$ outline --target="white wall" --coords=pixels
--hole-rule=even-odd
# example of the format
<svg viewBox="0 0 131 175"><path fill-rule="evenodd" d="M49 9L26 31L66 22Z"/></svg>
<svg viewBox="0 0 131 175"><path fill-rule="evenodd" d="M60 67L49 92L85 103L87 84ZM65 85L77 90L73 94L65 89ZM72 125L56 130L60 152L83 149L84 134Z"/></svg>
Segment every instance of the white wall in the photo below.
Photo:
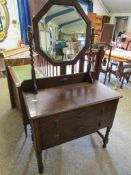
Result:
<svg viewBox="0 0 131 175"><path fill-rule="evenodd" d="M99 15L109 15L109 12L108 11L103 4L101 0L95 0L93 1L94 5L93 3L93 9L94 13L97 13Z"/></svg>
<svg viewBox="0 0 131 175"><path fill-rule="evenodd" d="M127 32L131 32L131 13L109 13L109 12L104 5L101 0L94 0L94 8L93 6L94 10L94 13L97 13L99 15L107 15L111 16L111 18L110 23L116 24L115 23L115 17L118 16L129 16L129 18L127 28Z"/></svg>
<svg viewBox="0 0 131 175"><path fill-rule="evenodd" d="M20 28L18 14L17 4L17 0L7 0L7 5L9 13L9 27L7 37L3 42L0 42L0 48L8 49L15 48L19 46L18 44L20 39ZM12 23L12 20L16 20L17 22L18 23L14 26Z"/></svg>
<svg viewBox="0 0 131 175"><path fill-rule="evenodd" d="M127 32L131 32L131 13L128 20Z"/></svg>
<svg viewBox="0 0 131 175"><path fill-rule="evenodd" d="M127 32L131 32L131 13L112 13L110 14L111 18L111 21L109 22L115 24L115 17L124 16L128 16L129 18L127 28Z"/></svg>

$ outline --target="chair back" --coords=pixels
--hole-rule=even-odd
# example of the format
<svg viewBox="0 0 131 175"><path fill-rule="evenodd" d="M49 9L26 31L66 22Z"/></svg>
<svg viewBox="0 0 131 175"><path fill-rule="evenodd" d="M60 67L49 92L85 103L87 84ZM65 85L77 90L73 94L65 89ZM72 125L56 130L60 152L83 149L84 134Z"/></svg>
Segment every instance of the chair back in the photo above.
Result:
<svg viewBox="0 0 131 175"><path fill-rule="evenodd" d="M100 41L100 42L104 43L102 42L110 44L112 39L114 28L114 24L111 24L105 23L103 27Z"/></svg>

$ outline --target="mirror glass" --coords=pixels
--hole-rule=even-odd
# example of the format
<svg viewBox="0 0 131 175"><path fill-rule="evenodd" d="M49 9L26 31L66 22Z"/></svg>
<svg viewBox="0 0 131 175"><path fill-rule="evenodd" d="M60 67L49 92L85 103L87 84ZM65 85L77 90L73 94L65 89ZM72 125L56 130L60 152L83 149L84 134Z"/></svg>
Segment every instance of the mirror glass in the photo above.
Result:
<svg viewBox="0 0 131 175"><path fill-rule="evenodd" d="M66 61L73 60L76 56L82 49L85 45L86 37L86 31L87 25L86 23L76 9L72 6L53 5L48 11L40 20L38 23L39 35L39 41L41 49L51 58L56 61Z"/></svg>

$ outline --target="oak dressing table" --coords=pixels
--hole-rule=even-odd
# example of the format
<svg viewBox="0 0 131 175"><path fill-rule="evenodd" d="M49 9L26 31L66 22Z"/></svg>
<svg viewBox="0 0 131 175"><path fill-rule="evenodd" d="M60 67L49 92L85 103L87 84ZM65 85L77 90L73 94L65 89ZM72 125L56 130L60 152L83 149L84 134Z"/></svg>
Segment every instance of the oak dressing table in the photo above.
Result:
<svg viewBox="0 0 131 175"><path fill-rule="evenodd" d="M91 26L90 22L78 3L74 0L69 1L67 0L51 0L46 3L38 13L34 17L32 21L33 25L33 36L29 28L29 33L30 49L32 61L32 79L24 81L21 85L21 99L23 115L26 114L30 123L32 132L32 138L38 163L39 173L43 173L42 150L64 143L95 132L103 139L103 147L105 148L108 142L108 138L111 127L112 127L118 102L121 96L98 81L100 62L101 64L101 56L104 55L104 51L98 52L100 58L95 60L95 72L91 73L91 61L93 38L93 29L91 33ZM34 39L35 50L52 64L60 67L60 76L46 77L47 78L36 79L34 68L32 47ZM70 74L67 68L69 65L73 65L78 62L80 63L79 73L74 73L74 68ZM65 48L73 53L70 58L70 60L67 60L65 54L67 53L62 51ZM84 68L84 58L87 51L89 52L88 60L86 64L87 68L85 72ZM102 134L99 130L107 127L105 135ZM50 42L46 43L45 36L47 35ZM62 41L66 42L67 45L60 44L58 45ZM56 34L54 38L57 40L52 39L52 34ZM70 16L74 19L66 18ZM74 46L74 41L78 47ZM55 33L51 32L55 29Z"/></svg>

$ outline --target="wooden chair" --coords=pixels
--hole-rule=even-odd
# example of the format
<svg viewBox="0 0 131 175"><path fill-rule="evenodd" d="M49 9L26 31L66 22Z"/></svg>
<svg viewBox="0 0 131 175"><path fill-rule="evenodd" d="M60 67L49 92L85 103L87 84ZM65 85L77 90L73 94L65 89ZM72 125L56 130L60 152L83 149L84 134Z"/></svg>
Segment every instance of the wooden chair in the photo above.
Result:
<svg viewBox="0 0 131 175"><path fill-rule="evenodd" d="M123 67L122 76L121 74L122 79L120 88L122 88L124 83L125 78L128 84L128 82L129 82L131 74L131 65L128 64L124 66Z"/></svg>
<svg viewBox="0 0 131 175"><path fill-rule="evenodd" d="M121 74L122 80L120 88L121 87L122 89L124 81L126 78L128 84L130 78L131 72L131 64L127 63L123 65L123 69ZM129 48L131 41L130 39L127 44L126 50L130 50L127 48ZM130 49L131 51L131 46Z"/></svg>
<svg viewBox="0 0 131 175"><path fill-rule="evenodd" d="M110 71L110 59L111 55L112 47L110 44L103 42L97 44L97 48L102 47L103 47L104 50L109 50L109 54L108 59L103 57L102 60L101 69L100 67L100 72L104 73L105 74L104 83L105 85L107 77L107 76ZM95 46L96 48L96 45Z"/></svg>
<svg viewBox="0 0 131 175"><path fill-rule="evenodd" d="M110 71L110 59L112 48L112 46L110 44L111 42L114 29L114 24L112 24L104 23L101 35L100 43L95 44L94 47L96 48L100 48L98 47L103 46L105 51L106 49L110 50L108 59L103 57L102 62L100 73L101 72L105 74L104 83L104 84L106 83L106 79L108 74Z"/></svg>
<svg viewBox="0 0 131 175"><path fill-rule="evenodd" d="M112 61L110 65L109 79L109 83L111 79L111 74L115 75L116 77L116 73L118 69L119 64L120 63L116 61Z"/></svg>
<svg viewBox="0 0 131 175"><path fill-rule="evenodd" d="M122 89L124 81L126 78L128 84L130 78L131 72L131 64L127 63L123 63L121 66L120 73L119 78L120 76L121 85L120 86ZM116 74L118 67L119 63L118 62L114 62L114 64L112 61L109 75L109 81L110 83L111 74L117 75ZM127 51L128 49L128 48L131 42L131 40L129 41L128 42L126 48Z"/></svg>

